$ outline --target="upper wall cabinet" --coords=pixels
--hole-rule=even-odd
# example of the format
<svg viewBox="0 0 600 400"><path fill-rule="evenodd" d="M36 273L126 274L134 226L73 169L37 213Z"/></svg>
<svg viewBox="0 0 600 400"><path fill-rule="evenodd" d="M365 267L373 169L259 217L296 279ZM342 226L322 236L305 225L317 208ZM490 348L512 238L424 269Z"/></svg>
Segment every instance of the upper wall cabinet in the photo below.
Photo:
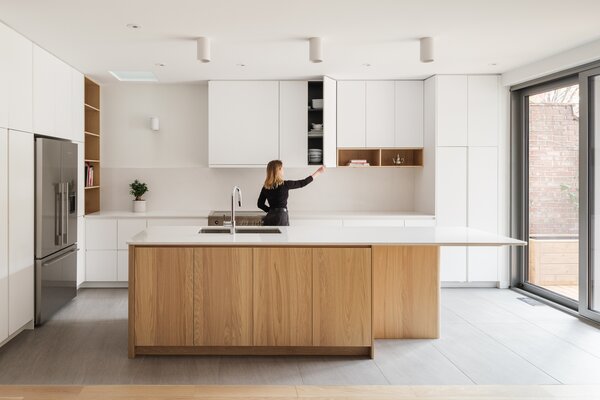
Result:
<svg viewBox="0 0 600 400"><path fill-rule="evenodd" d="M308 101L308 81L283 81L279 83L279 122L280 158L284 161L286 166L297 167L303 167L308 165L308 143L307 131L308 111L307 107Z"/></svg>
<svg viewBox="0 0 600 400"><path fill-rule="evenodd" d="M338 98L338 134L338 148L406 148L423 147L423 81L339 81L337 94Z"/></svg>
<svg viewBox="0 0 600 400"><path fill-rule="evenodd" d="M3 56L0 66L0 127L32 133L32 43L22 36L11 29L0 23L0 52Z"/></svg>
<svg viewBox="0 0 600 400"><path fill-rule="evenodd" d="M423 81L395 81L395 139L394 146L399 147L423 147L423 125L424 93L424 86Z"/></svg>
<svg viewBox="0 0 600 400"><path fill-rule="evenodd" d="M355 147L366 147L366 81L338 81L337 86L337 146L342 148Z"/></svg>
<svg viewBox="0 0 600 400"><path fill-rule="evenodd" d="M209 81L209 166L263 166L271 160L279 158L279 81Z"/></svg>
<svg viewBox="0 0 600 400"><path fill-rule="evenodd" d="M75 69L71 69L71 86L72 90L71 95L71 139L80 142L84 142L84 130L85 132L84 123L84 89L85 85L84 80L85 80L84 75ZM79 164L83 166L83 163Z"/></svg>
<svg viewBox="0 0 600 400"><path fill-rule="evenodd" d="M395 147L395 85L394 81L366 81L366 147Z"/></svg>
<svg viewBox="0 0 600 400"><path fill-rule="evenodd" d="M446 76L437 76L436 101L437 129L437 146L467 146L467 127L468 93L467 86L468 80L467 76L451 75Z"/></svg>
<svg viewBox="0 0 600 400"><path fill-rule="evenodd" d="M468 146L496 146L498 142L499 102L499 76L493 75L477 75L468 77Z"/></svg>

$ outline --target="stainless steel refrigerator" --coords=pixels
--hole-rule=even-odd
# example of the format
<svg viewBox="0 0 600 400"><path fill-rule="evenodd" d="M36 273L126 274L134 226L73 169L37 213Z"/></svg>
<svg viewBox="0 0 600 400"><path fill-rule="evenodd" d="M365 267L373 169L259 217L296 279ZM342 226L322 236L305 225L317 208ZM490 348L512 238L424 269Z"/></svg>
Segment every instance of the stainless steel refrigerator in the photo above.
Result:
<svg viewBox="0 0 600 400"><path fill-rule="evenodd" d="M76 296L77 292L77 153L77 145L67 141L39 137L35 138L35 194L36 198L35 215L35 324L42 324L64 305Z"/></svg>

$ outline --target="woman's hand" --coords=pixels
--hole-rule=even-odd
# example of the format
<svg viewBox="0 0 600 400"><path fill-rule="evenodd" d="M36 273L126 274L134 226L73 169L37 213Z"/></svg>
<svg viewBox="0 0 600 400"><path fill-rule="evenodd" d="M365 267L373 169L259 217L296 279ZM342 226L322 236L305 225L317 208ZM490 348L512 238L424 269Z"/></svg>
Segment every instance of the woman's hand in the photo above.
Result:
<svg viewBox="0 0 600 400"><path fill-rule="evenodd" d="M315 178L326 171L326 170L325 166L320 166L312 175L312 177Z"/></svg>

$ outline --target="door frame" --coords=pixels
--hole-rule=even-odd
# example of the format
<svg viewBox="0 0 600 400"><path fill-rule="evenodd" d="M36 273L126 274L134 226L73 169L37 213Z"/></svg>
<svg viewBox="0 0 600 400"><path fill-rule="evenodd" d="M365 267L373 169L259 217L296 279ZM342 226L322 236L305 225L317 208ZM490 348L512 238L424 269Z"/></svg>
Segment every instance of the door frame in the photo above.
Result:
<svg viewBox="0 0 600 400"><path fill-rule="evenodd" d="M579 313L585 317L600 322L600 312L591 310L591 279L592 274L591 270L594 266L593 253L591 249L594 242L594 225L593 221L594 201L596 194L594 183L594 158L593 153L595 144L592 134L595 128L590 121L590 117L594 103L590 101L593 97L593 88L590 82L593 77L600 76L600 67L584 71L579 74L580 92L580 122L579 127L580 145L579 168L580 172L579 195L580 212L579 219L580 242L579 249Z"/></svg>

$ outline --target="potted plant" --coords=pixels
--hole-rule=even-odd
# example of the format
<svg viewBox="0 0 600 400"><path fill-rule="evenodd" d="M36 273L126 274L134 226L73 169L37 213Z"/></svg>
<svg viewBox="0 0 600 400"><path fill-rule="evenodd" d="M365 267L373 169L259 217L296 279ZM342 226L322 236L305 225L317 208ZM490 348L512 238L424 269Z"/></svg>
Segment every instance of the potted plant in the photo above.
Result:
<svg viewBox="0 0 600 400"><path fill-rule="evenodd" d="M133 212L146 212L146 201L141 197L148 192L148 188L146 183L140 182L136 179L135 181L130 184L130 194L134 196L133 207Z"/></svg>

